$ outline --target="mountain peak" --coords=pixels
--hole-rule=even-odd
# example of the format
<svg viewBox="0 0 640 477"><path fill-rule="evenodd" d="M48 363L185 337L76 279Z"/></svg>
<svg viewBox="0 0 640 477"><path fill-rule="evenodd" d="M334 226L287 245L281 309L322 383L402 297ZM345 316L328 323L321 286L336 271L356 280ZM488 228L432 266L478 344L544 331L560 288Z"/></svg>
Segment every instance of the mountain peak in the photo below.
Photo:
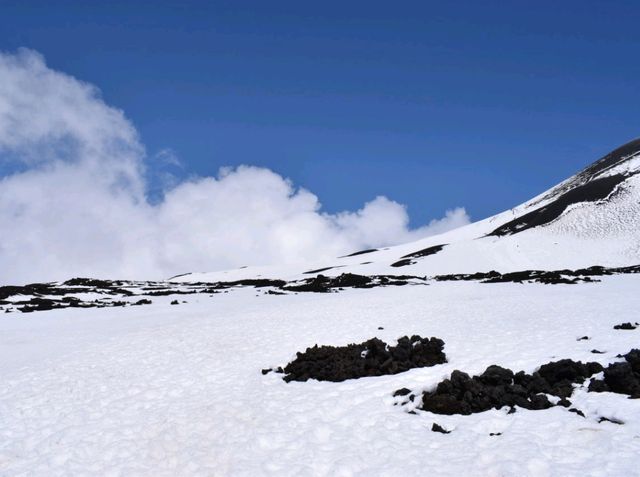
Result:
<svg viewBox="0 0 640 477"><path fill-rule="evenodd" d="M633 159L640 155L640 138L637 138L612 151L583 170L574 177L587 181L605 174L622 165L629 162ZM637 172L638 166L636 164L633 171Z"/></svg>
<svg viewBox="0 0 640 477"><path fill-rule="evenodd" d="M543 194L538 198L527 203L524 207L528 212L504 224L492 231L489 235L500 236L518 233L531 228L547 224L558 218L571 206L578 203L602 201L612 196L615 191L619 190L621 184L640 171L640 139L635 139L616 149L590 165L575 175Z"/></svg>

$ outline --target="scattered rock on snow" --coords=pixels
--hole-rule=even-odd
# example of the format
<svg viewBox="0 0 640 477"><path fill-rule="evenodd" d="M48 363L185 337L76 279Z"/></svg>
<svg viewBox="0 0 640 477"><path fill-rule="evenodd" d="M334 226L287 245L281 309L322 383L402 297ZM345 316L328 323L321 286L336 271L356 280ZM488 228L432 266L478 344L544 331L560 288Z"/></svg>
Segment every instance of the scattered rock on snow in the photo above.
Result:
<svg viewBox="0 0 640 477"><path fill-rule="evenodd" d="M452 431L449 431L443 428L443 427L436 423L433 423L432 428L431 427L432 432L436 432L444 434L448 434Z"/></svg>
<svg viewBox="0 0 640 477"><path fill-rule="evenodd" d="M569 411L570 412L574 413L584 418L585 416L585 414L580 410L576 408L570 408Z"/></svg>
<svg viewBox="0 0 640 477"><path fill-rule="evenodd" d="M624 423L624 422L614 418L600 417L598 421L600 423L604 422L608 422L619 425L623 425Z"/></svg>
<svg viewBox="0 0 640 477"><path fill-rule="evenodd" d="M614 326L613 329L618 330L635 330L637 327L637 322L635 325L629 322L624 323L620 324Z"/></svg>
<svg viewBox="0 0 640 477"><path fill-rule="evenodd" d="M402 286L412 284L427 284L427 277L407 275L362 275L345 273L337 277L317 276L289 282L276 279L254 278L224 282L196 282L181 284L170 282L115 280L106 280L86 278L74 278L61 283L35 283L22 286L0 286L0 305L4 306L5 314L14 311L31 312L73 307L84 308L98 308L130 305L130 301L112 300L107 296L131 297L136 296L157 296L182 295L199 293L213 295L242 287L269 288L264 294L275 295L284 294L288 291L301 292L326 292L339 291L349 288L371 288L383 286ZM596 266L575 270L558 270L552 271L528 270L502 274L495 271L453 275L442 275L431 278L436 281L481 281L485 283L513 282L517 283L532 282L549 284L554 283L573 283L593 281L594 276L640 273L640 265L614 268ZM438 253L444 245L427 248L405 256L395 266L405 265L415 259ZM101 295L101 298L88 300L77 298L73 295L88 293ZM639 325L628 323L617 329L633 329ZM314 273L322 270L318 269L306 273Z"/></svg>
<svg viewBox="0 0 640 477"><path fill-rule="evenodd" d="M336 277L330 277L320 274L315 277L295 282L291 282L281 287L281 290L300 292L308 292L325 293L346 288L372 288L382 286L400 286L410 284L410 280L414 282L424 282L426 278L408 275L395 276L377 275L368 276L349 273L344 273Z"/></svg>
<svg viewBox="0 0 640 477"><path fill-rule="evenodd" d="M393 397L403 396L407 395L411 393L411 390L407 388L402 388L397 390L396 390L393 395Z"/></svg>
<svg viewBox="0 0 640 477"><path fill-rule="evenodd" d="M279 373L283 373L283 371L282 367L278 367L276 368L270 368L262 369L261 372L264 376L265 375L271 372Z"/></svg>
<svg viewBox="0 0 640 477"><path fill-rule="evenodd" d="M607 268L599 266L593 266L588 268L573 270L568 269L547 271L543 270L526 270L507 273L502 274L494 270L487 272L481 272L470 274L459 274L439 275L432 278L437 281L480 281L483 283L502 283L506 282L519 283L523 283L527 282L547 284L574 284L582 282L592 282L597 281L591 277L610 275L640 273L640 265L635 266L612 268Z"/></svg>

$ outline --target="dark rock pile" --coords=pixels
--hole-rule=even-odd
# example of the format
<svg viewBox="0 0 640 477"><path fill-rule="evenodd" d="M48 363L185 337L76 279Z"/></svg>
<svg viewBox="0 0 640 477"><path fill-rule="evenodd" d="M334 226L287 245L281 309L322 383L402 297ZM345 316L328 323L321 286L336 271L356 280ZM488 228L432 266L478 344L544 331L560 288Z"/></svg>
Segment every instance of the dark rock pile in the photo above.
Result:
<svg viewBox="0 0 640 477"><path fill-rule="evenodd" d="M603 372L603 379L591 379L588 388L588 392L610 392L628 395L631 398L640 398L640 349L634 349L625 355L618 355L626 361L613 363L606 367L594 362L584 363L566 359L546 364L530 375L522 371L515 373L509 369L494 365L490 366L480 375L471 377L467 374L457 370L453 371L449 379L442 380L434 390L423 393L420 409L437 414L456 414L467 415L508 406L515 412L515 406L531 410L540 410L559 405L567 408L571 406L569 399L573 392L575 384L582 384L588 378L598 373ZM393 396L403 396L409 394L410 390L403 388L395 392ZM555 404L549 400L548 394L559 398ZM569 410L584 417L583 413L575 408Z"/></svg>
<svg viewBox="0 0 640 477"><path fill-rule="evenodd" d="M634 349L622 357L626 360L625 361L610 364L604 371L604 376L602 380L592 380L589 386L589 391L594 392L611 392L628 395L632 398L640 398L640 349Z"/></svg>
<svg viewBox="0 0 640 477"><path fill-rule="evenodd" d="M304 353L298 352L296 359L287 365L284 369L285 375L283 379L287 382L294 381L306 381L310 379L316 379L322 381L340 382L348 379L395 374L415 368L432 366L446 362L446 357L443 351L444 342L437 338L425 338L415 335L410 338L405 336L399 339L396 346L391 346L377 338L358 344L350 344L342 347L326 346L316 346L307 349Z"/></svg>
<svg viewBox="0 0 640 477"><path fill-rule="evenodd" d="M567 398L571 396L574 383L583 383L587 377L603 370L602 366L597 363L583 363L567 359L542 365L538 371L530 375L522 371L515 373L511 370L494 365L488 367L481 375L472 377L465 373L457 370L452 373L450 377L439 383L434 391L423 393L421 409L438 414L460 414L467 415L507 406L512 408L516 406L526 409L537 410L550 408L554 405L545 394L553 395L559 398L558 404L569 408L570 404Z"/></svg>

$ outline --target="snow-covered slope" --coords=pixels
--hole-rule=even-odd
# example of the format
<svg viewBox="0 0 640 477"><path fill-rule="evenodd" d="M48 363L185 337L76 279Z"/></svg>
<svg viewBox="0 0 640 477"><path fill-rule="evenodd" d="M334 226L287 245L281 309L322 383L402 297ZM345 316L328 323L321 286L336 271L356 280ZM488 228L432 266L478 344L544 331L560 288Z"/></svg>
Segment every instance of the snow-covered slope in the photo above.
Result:
<svg viewBox="0 0 640 477"><path fill-rule="evenodd" d="M600 283L571 285L450 283L355 290L325 294L256 295L253 289L241 289L225 294L180 296L186 303L170 307L171 297L155 297L152 305L121 308L55 310L37 313L0 315L0 476L134 475L139 476L461 476L609 476L638 475L640 403L618 394L577 391L571 402L585 414L584 418L559 407L541 411L493 410L469 416L411 415L392 396L397 388L430 389L455 369L477 374L491 363L531 372L543 363L562 358L609 363L617 360L616 355L638 346L640 331L615 331L612 326L623 321L638 320L640 275L607 277ZM449 363L390 376L371 377L337 383L313 381L285 383L278 374L261 375L262 368L283 365L313 343L342 345L376 336L388 342L413 334L443 338ZM447 435L431 432L434 421L452 432ZM602 417L625 422L621 425L599 421ZM590 340L576 341L586 334Z"/></svg>
<svg viewBox="0 0 640 477"><path fill-rule="evenodd" d="M73 279L63 283L0 287L0 477L89 475L138 476L509 476L640 476L640 399L640 372L621 357L640 345L640 267L575 271L550 280L503 283L497 280L426 278L447 273L639 265L640 141L631 142L549 191L514 209L455 231L406 245L362 253L304 267L269 267L176 276L173 283ZM424 406L424 397L444 388L455 370L477 375L492 364L532 374L544 364L566 359L607 367L582 382L569 381L566 408L556 393L526 388L553 407L491 406L470 415L448 414ZM378 338L388 343L412 334L439 339L447 360L402 372L334 382L313 380L285 382L278 370L314 344L337 346ZM300 290L298 279L346 273L363 274L347 276L350 285L334 279L332 288ZM631 393L613 387L622 382L637 386ZM468 392L480 402L489 394ZM374 288L357 288L357 283L376 283ZM432 432L436 423L449 433ZM512 380L509 391L525 384ZM356 358L370 359L369 349ZM283 278L287 281L264 280L260 277Z"/></svg>
<svg viewBox="0 0 640 477"><path fill-rule="evenodd" d="M620 147L572 177L525 203L497 215L455 230L408 244L323 262L314 261L311 256L307 265L280 267L252 267L220 272L188 274L172 279L176 281L207 281L230 280L259 277L291 279L303 277L306 270L322 269L324 275L336 275L347 272L365 275L380 274L407 274L425 276L454 273L469 273L494 270L505 272L529 269L540 269L544 270L585 267L594 265L622 266L640 263L640 138ZM421 256L420 251L443 244L442 250Z"/></svg>

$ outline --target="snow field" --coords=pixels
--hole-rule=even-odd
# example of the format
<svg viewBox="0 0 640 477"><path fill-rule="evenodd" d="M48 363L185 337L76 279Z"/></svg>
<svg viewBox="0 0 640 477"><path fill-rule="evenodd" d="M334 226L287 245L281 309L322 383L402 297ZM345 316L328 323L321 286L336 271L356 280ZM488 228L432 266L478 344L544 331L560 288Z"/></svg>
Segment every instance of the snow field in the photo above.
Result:
<svg viewBox="0 0 640 477"><path fill-rule="evenodd" d="M153 305L120 309L61 310L0 316L0 476L35 475L215 475L253 476L262 475L354 475L585 476L638 475L640 448L640 403L615 394L574 393L573 404L587 414L585 419L558 407L543 411L519 411L509 416L504 409L470 416L411 415L391 394L398 388L430 388L456 368L475 375L491 364L532 371L545 362L563 358L610 363L618 353L640 346L639 331L613 331L613 324L640 319L639 276L614 276L595 284L566 285L449 283L346 291L336 294L264 295L257 290L243 289L213 296L186 296L187 304L169 306L172 297L155 298ZM339 345L378 337L388 342L410 334L443 338L449 363L395 375L332 383L314 381L285 383L275 374L261 375L260 369L287 364L298 352L316 343ZM447 435L430 432L434 421L453 432ZM625 424L597 423L600 416L622 420ZM594 348L607 352L601 355L589 353ZM586 334L590 341L575 341Z"/></svg>

